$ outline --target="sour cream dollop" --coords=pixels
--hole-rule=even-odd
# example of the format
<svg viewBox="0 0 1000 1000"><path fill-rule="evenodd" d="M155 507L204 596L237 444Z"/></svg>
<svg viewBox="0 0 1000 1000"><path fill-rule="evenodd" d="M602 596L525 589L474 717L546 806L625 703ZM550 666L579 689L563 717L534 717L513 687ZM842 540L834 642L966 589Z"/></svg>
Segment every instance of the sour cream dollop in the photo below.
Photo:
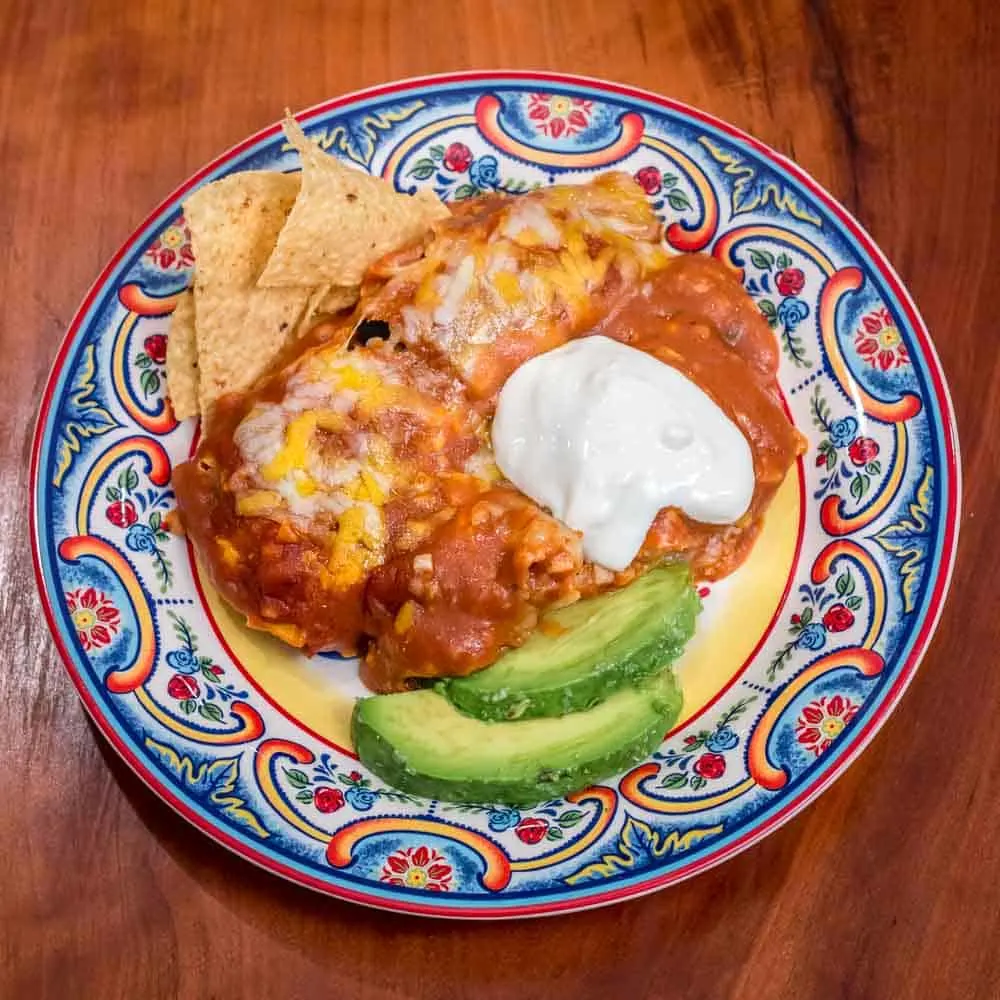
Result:
<svg viewBox="0 0 1000 1000"><path fill-rule="evenodd" d="M499 470L519 489L583 536L583 550L589 560L616 571L624 570L636 556L660 508L676 506L695 520L716 525L737 521L748 509L755 485L751 448L740 430L695 382L649 354L602 336L588 336L531 359L517 369L502 388L491 433Z"/></svg>

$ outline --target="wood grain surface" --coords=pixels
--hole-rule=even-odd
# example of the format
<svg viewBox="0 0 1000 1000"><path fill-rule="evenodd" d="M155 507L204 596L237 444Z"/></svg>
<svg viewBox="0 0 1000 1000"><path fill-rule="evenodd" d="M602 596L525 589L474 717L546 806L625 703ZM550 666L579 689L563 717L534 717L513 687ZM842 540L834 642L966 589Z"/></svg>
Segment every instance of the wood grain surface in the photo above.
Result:
<svg viewBox="0 0 1000 1000"><path fill-rule="evenodd" d="M0 998L210 998L663 998L994 998L1000 996L1000 663L999 527L1000 375L997 297L1000 292L1000 7L991 0L635 0L422 0L418 2L191 0L3 0L0 9L0 557ZM743 127L798 161L862 220L907 282L934 335L957 405L966 481L958 569L937 638L903 704L858 763L810 809L754 849L690 882L616 908L539 921L469 925L391 916L328 900L259 872L187 826L133 777L88 723L47 632L35 591L26 526L30 438L47 370L72 313L101 266L156 202L209 158L281 114L366 85L427 72L496 67L553 69L608 77L680 98Z"/></svg>

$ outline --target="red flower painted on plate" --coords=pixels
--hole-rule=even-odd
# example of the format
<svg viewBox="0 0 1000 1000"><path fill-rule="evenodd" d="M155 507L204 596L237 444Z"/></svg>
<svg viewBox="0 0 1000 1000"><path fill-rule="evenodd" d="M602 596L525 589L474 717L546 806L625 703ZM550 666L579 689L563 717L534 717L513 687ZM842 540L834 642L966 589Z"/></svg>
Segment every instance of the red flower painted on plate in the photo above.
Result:
<svg viewBox="0 0 1000 1000"><path fill-rule="evenodd" d="M823 617L822 623L828 631L836 633L844 631L851 627L855 621L855 617L851 610L842 604L836 604L829 608Z"/></svg>
<svg viewBox="0 0 1000 1000"><path fill-rule="evenodd" d="M162 270L183 270L194 266L194 257L190 240L190 233L185 221L182 217L178 222L170 226L153 241L145 252L145 256Z"/></svg>
<svg viewBox="0 0 1000 1000"><path fill-rule="evenodd" d="M167 340L165 335L161 334L155 334L146 338L144 342L144 349L147 355L157 364L163 364L166 359L166 354Z"/></svg>
<svg viewBox="0 0 1000 1000"><path fill-rule="evenodd" d="M659 170L653 166L648 166L641 169L635 173L634 178L648 195L654 195L660 191L662 186L662 176Z"/></svg>
<svg viewBox="0 0 1000 1000"><path fill-rule="evenodd" d="M434 849L422 845L416 848L408 847L402 848L388 856L380 875L380 880L394 885L440 892L450 890L453 876L453 869L444 856Z"/></svg>
<svg viewBox="0 0 1000 1000"><path fill-rule="evenodd" d="M859 437L852 442L848 450L851 461L857 466L863 466L875 459L879 453L880 448L877 442L870 438L864 437Z"/></svg>
<svg viewBox="0 0 1000 1000"><path fill-rule="evenodd" d="M855 346L861 359L873 367L886 371L910 364L908 351L897 328L893 322L891 315L885 307L880 308L864 316L861 325L855 333Z"/></svg>
<svg viewBox="0 0 1000 1000"><path fill-rule="evenodd" d="M817 757L830 746L856 714L860 706L841 694L830 697L820 697L805 707L796 723L795 732L797 741Z"/></svg>
<svg viewBox="0 0 1000 1000"><path fill-rule="evenodd" d="M345 798L341 790L327 786L321 786L314 792L313 802L317 810L322 813L331 813L338 810L344 806L345 802Z"/></svg>
<svg viewBox="0 0 1000 1000"><path fill-rule="evenodd" d="M538 843L545 838L549 828L548 822L542 818L534 817L528 817L520 821L514 829L515 834L522 842L533 845Z"/></svg>
<svg viewBox="0 0 1000 1000"><path fill-rule="evenodd" d="M579 98L543 93L534 93L529 95L528 118L535 122L535 126L538 131L553 138L568 137L573 136L588 126L593 112L593 102Z"/></svg>
<svg viewBox="0 0 1000 1000"><path fill-rule="evenodd" d="M695 773L707 779L713 779L721 777L724 773L726 769L726 762L722 755L715 753L705 753L696 760L693 766Z"/></svg>
<svg viewBox="0 0 1000 1000"><path fill-rule="evenodd" d="M66 593L66 603L80 643L87 652L107 645L120 628L120 613L113 603L104 593L89 587L74 590Z"/></svg>
<svg viewBox="0 0 1000 1000"><path fill-rule="evenodd" d="M354 770L348 776L352 782L357 782L362 780L362 775L360 771Z"/></svg>
<svg viewBox="0 0 1000 1000"><path fill-rule="evenodd" d="M459 142L454 142L449 145L444 153L443 162L446 168L456 173L463 173L468 169L473 159L472 153L468 146Z"/></svg>
<svg viewBox="0 0 1000 1000"><path fill-rule="evenodd" d="M782 296L791 296L798 295L803 289L805 282L805 277L801 269L790 267L779 271L775 278L775 285Z"/></svg>
<svg viewBox="0 0 1000 1000"><path fill-rule="evenodd" d="M106 510L106 517L112 524L120 528L126 528L135 523L138 517L134 504L129 500L118 500L111 503Z"/></svg>
<svg viewBox="0 0 1000 1000"><path fill-rule="evenodd" d="M169 681L167 687L167 692L169 696L179 700L185 700L195 698L199 693L199 686L197 681L193 677L179 674L175 674Z"/></svg>

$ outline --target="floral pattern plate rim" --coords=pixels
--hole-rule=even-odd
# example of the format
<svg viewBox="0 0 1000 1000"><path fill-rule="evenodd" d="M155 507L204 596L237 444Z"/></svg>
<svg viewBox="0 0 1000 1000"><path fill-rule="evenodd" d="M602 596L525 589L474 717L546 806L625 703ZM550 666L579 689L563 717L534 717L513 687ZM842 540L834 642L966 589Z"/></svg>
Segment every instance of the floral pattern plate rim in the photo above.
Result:
<svg viewBox="0 0 1000 1000"><path fill-rule="evenodd" d="M305 112L302 123L328 150L406 190L429 187L449 201L496 189L513 193L611 168L630 170L645 189L675 250L711 252L737 269L782 346L780 380L790 412L811 443L766 528L767 559L708 589L698 639L679 669L692 712L648 761L598 786L530 810L458 806L412 798L381 785L343 746L271 690L201 586L185 543L163 531L163 514L171 506L170 469L190 452L194 428L176 422L164 395L163 364L169 317L193 264L180 201L193 187L234 169L295 169L275 125L221 155L161 204L111 260L81 305L64 339L44 393L33 449L31 517L36 576L51 631L87 710L118 752L154 791L201 830L267 870L340 898L399 911L452 917L505 917L566 912L630 898L694 875L756 842L807 805L859 754L899 701L936 626L950 577L957 542L960 468L953 409L933 346L912 302L885 258L854 219L798 167L742 132L673 100L609 82L547 73L474 72L404 81L342 97ZM350 704L349 664L319 660L293 667ZM743 600L740 577L768 572L771 597ZM736 650L742 631L753 643Z"/></svg>

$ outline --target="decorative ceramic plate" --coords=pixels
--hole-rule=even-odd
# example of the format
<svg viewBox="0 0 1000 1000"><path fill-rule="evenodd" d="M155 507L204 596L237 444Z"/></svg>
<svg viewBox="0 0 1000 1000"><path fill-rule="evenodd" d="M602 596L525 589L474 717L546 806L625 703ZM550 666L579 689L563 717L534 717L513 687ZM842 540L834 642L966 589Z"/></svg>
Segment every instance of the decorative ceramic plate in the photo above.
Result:
<svg viewBox="0 0 1000 1000"><path fill-rule="evenodd" d="M408 191L432 187L445 201L584 178L613 167L635 174L666 226L666 239L675 250L711 253L737 269L782 346L780 380L789 410L810 446L779 493L751 558L737 574L702 591L705 606L695 639L677 668L685 695L684 719L649 760L603 784L534 809L463 806L405 796L367 773L350 751L347 720L360 687L353 661L305 657L241 626L201 579L184 540L164 532L163 515L172 507L171 468L190 454L196 426L175 421L163 392L168 318L194 264L180 203L197 185L237 170L298 168L276 125L251 138L203 169L159 207L109 263L73 320L45 391L34 447L32 491L36 569L52 632L88 711L125 760L165 801L212 837L264 868L337 897L396 910L441 916L490 917L555 913L623 900L684 879L748 847L794 815L842 773L887 718L910 680L937 622L954 559L960 474L952 407L928 333L897 276L860 226L800 169L740 131L670 100L609 83L545 74L471 74L402 82L331 101L303 115L304 127L328 150Z"/></svg>

